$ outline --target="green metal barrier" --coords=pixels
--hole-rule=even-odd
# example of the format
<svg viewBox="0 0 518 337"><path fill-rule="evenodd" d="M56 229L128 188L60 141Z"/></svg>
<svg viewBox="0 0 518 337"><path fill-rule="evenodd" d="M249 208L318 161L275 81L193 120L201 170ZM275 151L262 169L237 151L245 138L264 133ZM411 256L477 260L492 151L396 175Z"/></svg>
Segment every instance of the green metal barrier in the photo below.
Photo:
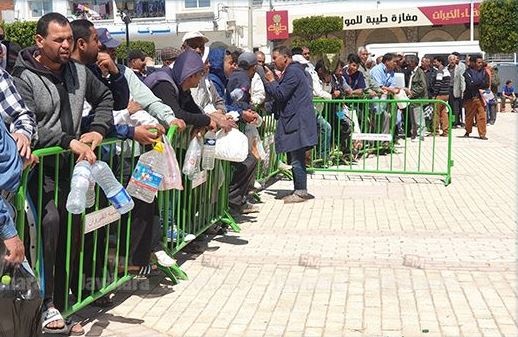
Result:
<svg viewBox="0 0 518 337"><path fill-rule="evenodd" d="M384 100L362 99L327 100L315 99L314 103L317 111L321 113L319 120L319 142L312 152L311 170L359 173L436 176L442 176L446 186L451 182L452 152L452 136L451 131L452 115L450 106L445 101L428 99L412 100L398 100L388 99ZM448 116L448 133L440 136L433 120L428 122L423 115L425 110L433 110L434 119L440 108L446 108ZM398 130L398 104L407 106L399 108L403 130ZM414 110L418 128L412 132Z"/></svg>
<svg viewBox="0 0 518 337"><path fill-rule="evenodd" d="M128 269L131 240L131 212L117 221L85 234L85 218L87 214L108 206L103 194L97 185L95 206L80 215L72 215L65 210L66 195L63 186L69 186L75 161L73 154L58 147L53 147L33 151L40 161L34 169L27 169L23 172L21 184L15 198L15 206L17 210L17 228L29 251L29 258L40 281L45 285L41 219L47 211L43 204L45 180L43 175L52 176L54 183L54 191L52 201L63 215L62 234L66 239L58 253L62 252L65 260L64 265L56 267L55 274L64 274L58 281L63 283L64 293L54 293L54 302L66 317L131 281L134 276ZM174 254L184 247L187 243L183 241L184 234L190 233L198 236L217 221L227 223L236 233L240 230L228 211L228 182L230 178L230 164L226 162L216 161L216 168L207 174L207 180L196 187L186 177L182 176L184 191L174 190L159 192L157 203L163 233L162 240L165 249ZM98 149L96 158L106 161L123 186L126 185L136 163L135 152L139 144L133 143L129 146L124 146L121 140L107 140ZM190 132L176 133L176 128L170 128L167 135L175 149L181 170ZM187 279L187 275L176 265L170 268L160 268L175 283L180 279ZM175 228L177 237L168 239L168 230ZM29 190L37 192L31 195L30 202L28 196Z"/></svg>
<svg viewBox="0 0 518 337"><path fill-rule="evenodd" d="M259 160L257 168L256 180L263 185L270 179L280 174L292 179L292 172L279 165L286 161L285 155L276 154L275 147L275 143L274 138L277 122L272 115L262 115L263 121L262 126L258 128L259 134L267 157L263 160Z"/></svg>
<svg viewBox="0 0 518 337"><path fill-rule="evenodd" d="M195 187L194 182L183 175L183 191L173 190L159 192L158 197L159 212L162 220L163 238L163 244L171 254L176 253L188 244L181 239L188 234L199 236L215 223L222 222L229 225L234 232L239 232L240 228L230 214L228 202L229 183L231 178L230 162L216 160L214 169L203 174L205 178L199 180L200 185ZM175 149L180 168L183 166L185 152L191 139L190 132L185 131L178 135L171 130L167 135ZM168 270L160 267L167 275L186 280L187 275L176 266ZM178 239L168 238L167 232L175 229Z"/></svg>

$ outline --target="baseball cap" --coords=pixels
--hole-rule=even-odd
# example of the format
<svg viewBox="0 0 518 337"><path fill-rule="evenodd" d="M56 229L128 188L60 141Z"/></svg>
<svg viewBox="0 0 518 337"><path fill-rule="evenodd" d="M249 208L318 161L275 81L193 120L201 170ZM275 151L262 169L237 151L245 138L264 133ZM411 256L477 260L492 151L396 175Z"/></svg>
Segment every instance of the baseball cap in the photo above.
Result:
<svg viewBox="0 0 518 337"><path fill-rule="evenodd" d="M162 49L160 55L162 60L175 60L182 51L179 49L172 47L167 47Z"/></svg>
<svg viewBox="0 0 518 337"><path fill-rule="evenodd" d="M200 32L198 31L191 31L193 32L188 32L183 36L182 41L182 42L186 42L184 41L188 40L196 38L203 38L205 44L206 43L210 40Z"/></svg>
<svg viewBox="0 0 518 337"><path fill-rule="evenodd" d="M96 29L98 37L99 40L101 44L107 48L116 48L122 43L118 40L113 38L110 33L106 28L100 28Z"/></svg>
<svg viewBox="0 0 518 337"><path fill-rule="evenodd" d="M243 52L238 58L238 66L242 68L248 68L251 66L257 65L257 58L255 54L251 52Z"/></svg>

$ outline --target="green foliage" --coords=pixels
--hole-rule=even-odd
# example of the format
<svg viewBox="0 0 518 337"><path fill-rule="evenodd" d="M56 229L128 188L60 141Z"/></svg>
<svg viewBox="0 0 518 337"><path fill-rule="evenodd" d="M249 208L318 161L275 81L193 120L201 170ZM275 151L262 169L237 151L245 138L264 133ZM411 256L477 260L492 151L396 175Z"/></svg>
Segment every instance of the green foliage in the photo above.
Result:
<svg viewBox="0 0 518 337"><path fill-rule="evenodd" d="M291 44L298 47L307 46L313 55L317 55L331 53L339 53L341 50L343 45L343 41L337 38L328 38L328 34L343 30L343 21L342 17L334 16L312 16L293 20L293 33L295 36Z"/></svg>
<svg viewBox="0 0 518 337"><path fill-rule="evenodd" d="M130 39L129 50L137 49L142 51L148 56L154 58L155 56L156 49L155 48L155 43L152 41L143 41L139 40L131 41ZM117 59L122 60L127 58L126 44L123 40L122 43L117 49Z"/></svg>
<svg viewBox="0 0 518 337"><path fill-rule="evenodd" d="M316 54L325 53L340 53L343 45L343 41L339 39L333 38L322 38L314 40L309 42L308 46L311 51Z"/></svg>
<svg viewBox="0 0 518 337"><path fill-rule="evenodd" d="M343 29L343 21L342 17L334 16L311 16L293 20L293 34L307 40L314 40L320 38L325 37L329 34Z"/></svg>
<svg viewBox="0 0 518 337"><path fill-rule="evenodd" d="M512 53L518 51L518 1L514 0L486 0L481 3L480 8L480 21L479 25L480 33L480 45L482 50L492 53Z"/></svg>
<svg viewBox="0 0 518 337"><path fill-rule="evenodd" d="M6 37L6 39L19 45L23 48L34 45L35 41L36 29L36 21L17 21L12 23L3 23L4 32Z"/></svg>

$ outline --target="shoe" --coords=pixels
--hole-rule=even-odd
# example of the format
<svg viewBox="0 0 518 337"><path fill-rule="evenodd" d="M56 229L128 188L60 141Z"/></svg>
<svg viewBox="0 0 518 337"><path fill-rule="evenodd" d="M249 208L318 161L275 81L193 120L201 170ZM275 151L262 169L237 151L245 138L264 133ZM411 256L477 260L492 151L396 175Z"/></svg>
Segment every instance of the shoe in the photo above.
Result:
<svg viewBox="0 0 518 337"><path fill-rule="evenodd" d="M411 140L411 142L416 142L419 140L415 137L412 137Z"/></svg>
<svg viewBox="0 0 518 337"><path fill-rule="evenodd" d="M307 192L303 192L305 193L298 193L296 194L306 200L310 200L315 198L315 196Z"/></svg>
<svg viewBox="0 0 518 337"><path fill-rule="evenodd" d="M484 136L480 137L481 140L488 140L488 138Z"/></svg>
<svg viewBox="0 0 518 337"><path fill-rule="evenodd" d="M246 202L242 205L237 207L232 207L235 211L241 214L248 214L255 213L259 212L259 208L256 206L248 202Z"/></svg>
<svg viewBox="0 0 518 337"><path fill-rule="evenodd" d="M466 132L463 137L465 138L469 138L469 136L470 138L469 133Z"/></svg>
<svg viewBox="0 0 518 337"><path fill-rule="evenodd" d="M154 252L155 258L156 256L157 262L158 264L164 267L171 267L176 264L176 261L163 250L159 250L161 251Z"/></svg>
<svg viewBox="0 0 518 337"><path fill-rule="evenodd" d="M297 194L293 193L293 194L286 196L283 200L285 204L294 203L299 203L309 200Z"/></svg>
<svg viewBox="0 0 518 337"><path fill-rule="evenodd" d="M444 132L439 136L442 137L448 137L448 132L446 132L448 131Z"/></svg>
<svg viewBox="0 0 518 337"><path fill-rule="evenodd" d="M187 233L183 233L185 232L181 231L178 233L177 229L169 228L167 234L167 238L168 242L172 242L170 241L176 242L178 237L179 237L180 241L183 242L188 242L193 241L196 237L195 235Z"/></svg>

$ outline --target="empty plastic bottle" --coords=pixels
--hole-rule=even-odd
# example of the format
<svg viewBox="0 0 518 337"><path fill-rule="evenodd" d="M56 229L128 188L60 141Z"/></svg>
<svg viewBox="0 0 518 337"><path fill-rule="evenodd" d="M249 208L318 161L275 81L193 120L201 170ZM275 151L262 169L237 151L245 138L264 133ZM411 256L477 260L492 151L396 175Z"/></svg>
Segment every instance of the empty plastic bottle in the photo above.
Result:
<svg viewBox="0 0 518 337"><path fill-rule="evenodd" d="M127 187L127 190L130 195L145 202L150 203L154 200L165 173L166 168L166 161L164 158L164 146L162 142L157 142L151 151L149 151L141 155L132 175Z"/></svg>
<svg viewBox="0 0 518 337"><path fill-rule="evenodd" d="M89 186L86 195L86 208L90 208L94 206L95 202L95 181L91 175L89 181Z"/></svg>
<svg viewBox="0 0 518 337"><path fill-rule="evenodd" d="M215 157L216 135L213 131L209 131L205 133L203 150L202 155L202 169L207 170L214 170Z"/></svg>
<svg viewBox="0 0 518 337"><path fill-rule="evenodd" d="M98 161L92 165L92 176L104 192L108 200L111 202L114 207L120 214L124 214L130 211L134 206L134 202L122 185L118 182L110 168L104 161Z"/></svg>
<svg viewBox="0 0 518 337"><path fill-rule="evenodd" d="M75 167L73 173L70 190L67 200L66 207L67 211L73 214L80 214L85 211L86 203L86 194L90 184L91 168L90 164L86 161L80 161Z"/></svg>

